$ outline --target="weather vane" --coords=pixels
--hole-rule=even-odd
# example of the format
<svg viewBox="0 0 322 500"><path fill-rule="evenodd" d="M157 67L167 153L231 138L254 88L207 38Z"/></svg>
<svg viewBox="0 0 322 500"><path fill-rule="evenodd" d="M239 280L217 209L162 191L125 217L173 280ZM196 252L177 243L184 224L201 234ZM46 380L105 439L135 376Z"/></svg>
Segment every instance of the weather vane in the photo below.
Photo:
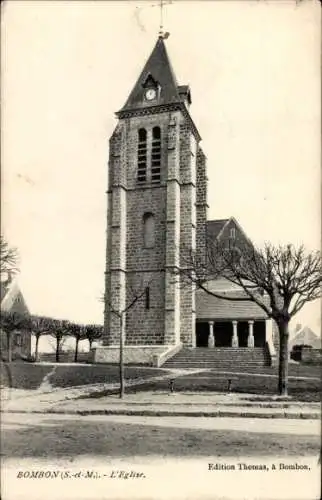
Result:
<svg viewBox="0 0 322 500"><path fill-rule="evenodd" d="M159 0L159 4L158 5L160 9L160 19L159 36L165 39L169 37L170 33L169 32L165 32L164 34L163 27L163 9L165 5L173 3L172 2L172 0Z"/></svg>
<svg viewBox="0 0 322 500"><path fill-rule="evenodd" d="M148 7L158 7L160 10L160 16L159 33L159 37L165 39L169 37L171 33L167 32L163 32L163 16L164 12L163 10L165 5L173 4L173 0L158 0L160 1L156 4L151 5ZM135 10L135 16L139 26L142 31L145 31L145 28L140 19L139 14L145 7L145 6L141 7L136 7Z"/></svg>

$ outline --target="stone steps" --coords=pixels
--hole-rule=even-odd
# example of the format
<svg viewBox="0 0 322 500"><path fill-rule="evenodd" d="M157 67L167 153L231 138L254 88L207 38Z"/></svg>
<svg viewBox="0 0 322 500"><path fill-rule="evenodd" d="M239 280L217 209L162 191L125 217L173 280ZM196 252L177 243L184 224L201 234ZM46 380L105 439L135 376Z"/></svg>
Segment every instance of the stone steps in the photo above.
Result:
<svg viewBox="0 0 322 500"><path fill-rule="evenodd" d="M177 368L212 368L229 370L230 368L238 366L241 368L253 368L266 366L269 364L264 348L222 348L184 348L178 353L166 362L162 367Z"/></svg>

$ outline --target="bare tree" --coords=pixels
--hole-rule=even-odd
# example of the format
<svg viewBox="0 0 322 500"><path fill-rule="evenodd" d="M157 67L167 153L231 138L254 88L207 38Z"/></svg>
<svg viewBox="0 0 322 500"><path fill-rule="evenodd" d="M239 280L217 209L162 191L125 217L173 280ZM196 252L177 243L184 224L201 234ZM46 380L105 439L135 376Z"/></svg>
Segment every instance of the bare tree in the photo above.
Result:
<svg viewBox="0 0 322 500"><path fill-rule="evenodd" d="M39 341L41 336L44 335L51 333L51 329L53 326L53 321L51 318L40 316L35 316L35 315L31 317L31 326L32 332L35 336L36 340L35 351L35 360L37 363L39 356L38 350L39 346Z"/></svg>
<svg viewBox="0 0 322 500"><path fill-rule="evenodd" d="M17 262L18 264L18 253L16 248L10 247L8 243L1 234L0 241L0 275L8 274L12 274L18 272Z"/></svg>
<svg viewBox="0 0 322 500"><path fill-rule="evenodd" d="M111 300L106 303L111 313L115 315L119 319L120 329L119 357L119 381L120 379L119 397L123 399L125 392L124 367L124 359L125 331L125 327L126 315L129 310L133 308L138 301L144 296L146 296L148 290L151 283L151 280L145 284L142 284L138 287L134 289L133 287L128 287L128 291L126 305L122 308L115 308L113 305Z"/></svg>
<svg viewBox="0 0 322 500"><path fill-rule="evenodd" d="M55 353L55 361L58 363L60 360L60 353L64 337L68 336L69 334L69 330L70 322L66 320L63 320L51 319L51 324L50 333L55 339L56 344Z"/></svg>
<svg viewBox="0 0 322 500"><path fill-rule="evenodd" d="M221 299L236 301L251 301L257 304L269 317L274 319L277 325L279 334L279 366L278 391L280 395L287 395L288 389L288 356L289 322L300 310L306 303L321 297L322 280L321 276L322 264L320 252L307 252L303 246L296 248L291 244L276 247L266 243L262 249L256 248L248 242L230 245L225 242L209 242L207 246L207 255L205 259L198 258L194 252L190 252L186 267L181 273L182 281L194 282L198 288L208 294ZM243 296L217 292L209 288L209 282L221 276L244 291Z"/></svg>
<svg viewBox="0 0 322 500"><path fill-rule="evenodd" d="M91 351L93 342L101 337L103 332L103 328L101 325L91 324L87 324L89 325L85 325L85 327L84 334L89 343L89 348Z"/></svg>
<svg viewBox="0 0 322 500"><path fill-rule="evenodd" d="M74 362L78 362L78 349L80 340L81 340L86 337L85 336L85 332L86 326L73 323L69 323L68 328L69 334L75 338L75 349Z"/></svg>

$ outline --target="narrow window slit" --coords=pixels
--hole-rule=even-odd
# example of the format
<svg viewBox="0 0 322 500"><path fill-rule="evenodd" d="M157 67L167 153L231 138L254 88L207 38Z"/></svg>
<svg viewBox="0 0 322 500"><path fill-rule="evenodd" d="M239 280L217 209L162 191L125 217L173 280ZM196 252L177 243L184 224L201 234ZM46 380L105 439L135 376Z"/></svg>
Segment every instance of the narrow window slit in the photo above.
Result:
<svg viewBox="0 0 322 500"><path fill-rule="evenodd" d="M145 307L146 309L150 309L150 289L151 288L147 287L145 289Z"/></svg>

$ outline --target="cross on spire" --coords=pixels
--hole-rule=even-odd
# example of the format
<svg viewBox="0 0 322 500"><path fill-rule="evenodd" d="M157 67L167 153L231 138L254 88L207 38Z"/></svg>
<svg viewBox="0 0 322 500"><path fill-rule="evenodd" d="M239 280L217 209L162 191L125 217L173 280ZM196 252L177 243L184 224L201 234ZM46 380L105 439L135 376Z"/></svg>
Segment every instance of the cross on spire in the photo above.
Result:
<svg viewBox="0 0 322 500"><path fill-rule="evenodd" d="M163 38L167 38L169 35L169 33L168 32L164 33L163 30L163 10L165 5L173 3L172 2L172 0L159 0L160 16L160 23L159 32L159 36Z"/></svg>

